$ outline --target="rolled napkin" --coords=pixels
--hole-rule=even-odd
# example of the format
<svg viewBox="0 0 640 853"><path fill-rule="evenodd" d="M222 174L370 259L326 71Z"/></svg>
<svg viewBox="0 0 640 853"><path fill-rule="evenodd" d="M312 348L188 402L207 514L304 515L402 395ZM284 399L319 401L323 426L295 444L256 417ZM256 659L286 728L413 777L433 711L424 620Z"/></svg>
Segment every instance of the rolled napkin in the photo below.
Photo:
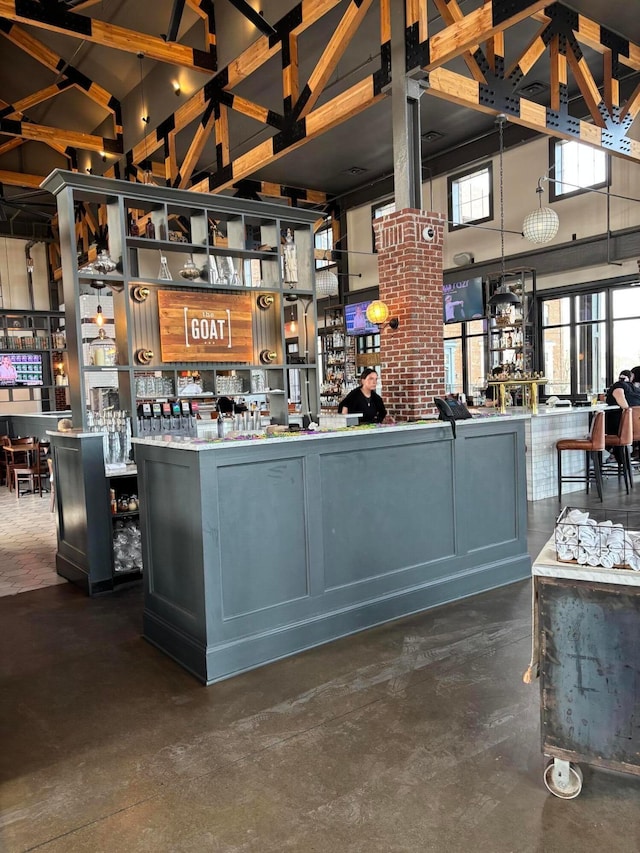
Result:
<svg viewBox="0 0 640 853"><path fill-rule="evenodd" d="M566 517L568 521L574 524L583 524L590 520L589 513L575 508L573 508L568 512Z"/></svg>
<svg viewBox="0 0 640 853"><path fill-rule="evenodd" d="M587 565L589 560L589 554L583 546L578 546L577 559L578 564L583 565Z"/></svg>
<svg viewBox="0 0 640 853"><path fill-rule="evenodd" d="M574 524L570 524L560 523L556 529L556 540L562 543L573 544L578 542L578 527Z"/></svg>
<svg viewBox="0 0 640 853"><path fill-rule="evenodd" d="M601 553L600 560L600 564L603 568L610 569L614 568L615 562L614 558L610 552Z"/></svg>

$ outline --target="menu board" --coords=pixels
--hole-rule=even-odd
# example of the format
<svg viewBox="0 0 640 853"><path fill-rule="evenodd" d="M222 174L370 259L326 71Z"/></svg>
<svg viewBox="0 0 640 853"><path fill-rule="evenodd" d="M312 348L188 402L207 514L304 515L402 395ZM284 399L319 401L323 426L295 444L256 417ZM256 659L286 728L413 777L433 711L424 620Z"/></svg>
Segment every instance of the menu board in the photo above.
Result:
<svg viewBox="0 0 640 853"><path fill-rule="evenodd" d="M158 292L159 324L162 362L253 362L251 294L220 294L186 293L162 290Z"/></svg>

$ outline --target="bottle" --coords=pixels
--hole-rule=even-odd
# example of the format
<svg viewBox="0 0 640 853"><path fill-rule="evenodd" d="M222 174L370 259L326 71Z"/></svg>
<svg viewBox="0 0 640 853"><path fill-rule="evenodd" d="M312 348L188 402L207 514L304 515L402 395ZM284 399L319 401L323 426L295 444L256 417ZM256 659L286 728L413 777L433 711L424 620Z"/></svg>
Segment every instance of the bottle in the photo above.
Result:
<svg viewBox="0 0 640 853"><path fill-rule="evenodd" d="M149 218L146 224L145 229L145 234L146 238L151 239L155 239L156 233L155 226L152 220Z"/></svg>
<svg viewBox="0 0 640 853"><path fill-rule="evenodd" d="M109 491L110 495L110 505L112 514L116 514L118 511L118 503L116 497L115 489L111 488Z"/></svg>
<svg viewBox="0 0 640 853"><path fill-rule="evenodd" d="M509 349L513 347L513 339L511 334L508 334L507 338L506 345Z"/></svg>

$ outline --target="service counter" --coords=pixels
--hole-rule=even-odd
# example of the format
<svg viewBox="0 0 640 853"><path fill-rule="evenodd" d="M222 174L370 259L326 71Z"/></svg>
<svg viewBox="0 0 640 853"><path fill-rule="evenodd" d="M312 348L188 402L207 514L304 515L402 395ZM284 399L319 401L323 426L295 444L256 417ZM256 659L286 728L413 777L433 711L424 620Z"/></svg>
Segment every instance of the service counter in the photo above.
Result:
<svg viewBox="0 0 640 853"><path fill-rule="evenodd" d="M71 418L71 411L58 411L54 412L29 413L6 415L0 417L0 433L8 435L13 438L32 436L42 441L46 440L47 432L56 429L59 420L63 418Z"/></svg>
<svg viewBox="0 0 640 853"><path fill-rule="evenodd" d="M208 684L371 626L528 577L525 453L525 416L469 420L458 424L455 441L449 424L400 425L278 438L227 441L134 439L138 477L145 591L143 636Z"/></svg>

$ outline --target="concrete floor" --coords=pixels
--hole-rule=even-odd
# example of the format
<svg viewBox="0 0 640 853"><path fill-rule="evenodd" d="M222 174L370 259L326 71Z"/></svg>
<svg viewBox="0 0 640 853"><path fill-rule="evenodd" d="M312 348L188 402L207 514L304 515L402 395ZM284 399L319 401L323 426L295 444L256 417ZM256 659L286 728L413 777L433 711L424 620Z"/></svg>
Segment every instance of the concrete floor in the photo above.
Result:
<svg viewBox="0 0 640 853"><path fill-rule="evenodd" d="M523 582L371 630L207 688L140 638L142 599L139 587L91 600L69 583L0 598L0 732L0 849L3 853L36 850L46 853L116 853L192 851L196 853L423 853L574 853L604 849L609 853L636 853L640 848L640 778L587 768L581 797L567 803L549 795L542 782L538 686L521 682L530 654L530 585ZM529 505L529 552L535 556L552 531L559 504L552 500ZM613 480L606 483L606 505L640 507L640 480L629 499ZM589 505L580 494L573 505Z"/></svg>

